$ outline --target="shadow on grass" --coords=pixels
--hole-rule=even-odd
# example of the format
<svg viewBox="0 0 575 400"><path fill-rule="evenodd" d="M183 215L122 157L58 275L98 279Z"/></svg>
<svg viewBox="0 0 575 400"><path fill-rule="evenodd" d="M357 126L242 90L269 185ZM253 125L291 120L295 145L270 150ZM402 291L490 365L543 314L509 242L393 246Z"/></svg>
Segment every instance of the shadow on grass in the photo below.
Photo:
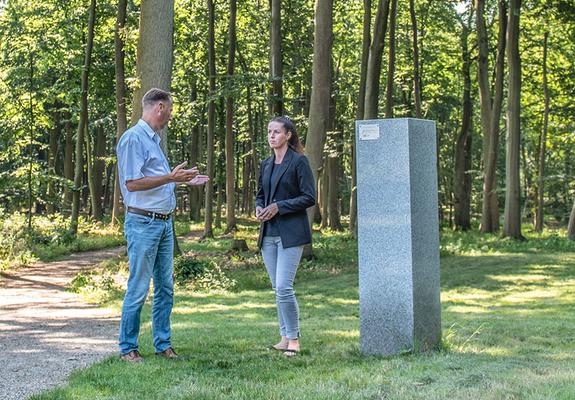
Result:
<svg viewBox="0 0 575 400"><path fill-rule="evenodd" d="M114 358L75 375L70 386L39 398L178 398L250 399L259 398L337 399L402 398L414 399L477 398L575 398L575 336L574 290L572 284L575 274L572 267L575 255L564 254L514 254L473 256L450 256L442 259L442 274L444 345L441 351L383 358L363 356L358 350L359 325L357 273L341 272L333 276L323 271L298 275L296 290L299 299L302 333L302 353L293 359L286 359L278 352L267 349L279 339L274 296L271 290L251 290L222 294L202 294L178 289L172 319L172 340L183 359L175 362L154 358L150 326L150 307L146 306L141 319L145 321L140 348L146 360L142 365L127 366Z"/></svg>
<svg viewBox="0 0 575 400"><path fill-rule="evenodd" d="M510 286L527 285L547 287L548 282L573 278L573 265L575 261L575 254L561 254L557 255L537 254L515 254L509 255L452 256L441 258L441 286L443 290L473 288L482 289L495 292L503 290Z"/></svg>

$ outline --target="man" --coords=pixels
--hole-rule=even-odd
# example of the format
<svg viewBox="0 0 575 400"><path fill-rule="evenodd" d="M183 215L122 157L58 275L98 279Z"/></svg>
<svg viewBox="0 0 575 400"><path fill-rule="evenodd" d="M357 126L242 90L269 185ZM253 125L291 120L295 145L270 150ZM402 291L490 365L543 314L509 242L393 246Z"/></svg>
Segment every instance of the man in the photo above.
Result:
<svg viewBox="0 0 575 400"><path fill-rule="evenodd" d="M184 169L185 161L171 171L167 160L160 146L160 137L158 132L168 124L172 113L172 99L170 93L156 88L149 90L142 98L143 113L141 118L136 125L126 131L118 142L117 150L119 182L126 210L125 225L125 235L127 242L130 273L122 309L122 316L120 325L119 346L121 359L130 362L139 362L143 360L138 350L138 338L140 326L140 313L148 293L150 280L154 279L154 295L152 309L152 327L154 347L157 355L172 359L178 357L171 344L170 318L173 302L173 227L171 217L176 205L174 190L177 184L200 185L208 181L208 176L198 174L197 168Z"/></svg>

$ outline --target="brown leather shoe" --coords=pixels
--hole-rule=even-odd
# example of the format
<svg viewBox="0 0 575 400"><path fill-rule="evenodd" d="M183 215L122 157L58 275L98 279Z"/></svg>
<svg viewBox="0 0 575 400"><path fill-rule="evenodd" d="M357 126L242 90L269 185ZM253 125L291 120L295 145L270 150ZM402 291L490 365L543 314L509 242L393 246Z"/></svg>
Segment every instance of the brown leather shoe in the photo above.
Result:
<svg viewBox="0 0 575 400"><path fill-rule="evenodd" d="M144 360L137 350L133 350L126 354L121 355L119 359L129 362L136 363L141 362Z"/></svg>
<svg viewBox="0 0 575 400"><path fill-rule="evenodd" d="M169 348L161 352L156 352L155 354L158 356L169 359L176 359L179 357L172 347L169 347Z"/></svg>

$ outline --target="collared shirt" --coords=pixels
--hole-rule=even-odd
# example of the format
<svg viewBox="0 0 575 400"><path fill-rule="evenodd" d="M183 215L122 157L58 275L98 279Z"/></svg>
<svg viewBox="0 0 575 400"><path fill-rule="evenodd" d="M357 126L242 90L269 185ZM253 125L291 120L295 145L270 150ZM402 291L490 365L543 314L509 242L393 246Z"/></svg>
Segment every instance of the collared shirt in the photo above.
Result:
<svg viewBox="0 0 575 400"><path fill-rule="evenodd" d="M165 175L171 172L168 162L160 146L160 136L141 118L136 125L126 131L119 140L116 149L118 164L118 170L120 186L125 206L129 206L160 213L170 213L175 209L176 201L174 191L176 183L170 183L148 190L129 192L126 186L126 181L139 179L144 177Z"/></svg>

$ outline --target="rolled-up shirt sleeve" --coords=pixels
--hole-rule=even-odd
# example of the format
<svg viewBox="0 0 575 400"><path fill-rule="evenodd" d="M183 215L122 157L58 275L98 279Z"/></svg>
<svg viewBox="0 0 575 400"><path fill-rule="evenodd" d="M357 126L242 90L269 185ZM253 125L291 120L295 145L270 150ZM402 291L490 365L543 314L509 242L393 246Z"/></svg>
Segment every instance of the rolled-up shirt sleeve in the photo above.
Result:
<svg viewBox="0 0 575 400"><path fill-rule="evenodd" d="M121 171L119 175L123 177L122 185L127 181L140 179L145 176L142 171L145 161L145 156L143 146L136 138L131 135L124 140L121 140L117 147L118 167Z"/></svg>

